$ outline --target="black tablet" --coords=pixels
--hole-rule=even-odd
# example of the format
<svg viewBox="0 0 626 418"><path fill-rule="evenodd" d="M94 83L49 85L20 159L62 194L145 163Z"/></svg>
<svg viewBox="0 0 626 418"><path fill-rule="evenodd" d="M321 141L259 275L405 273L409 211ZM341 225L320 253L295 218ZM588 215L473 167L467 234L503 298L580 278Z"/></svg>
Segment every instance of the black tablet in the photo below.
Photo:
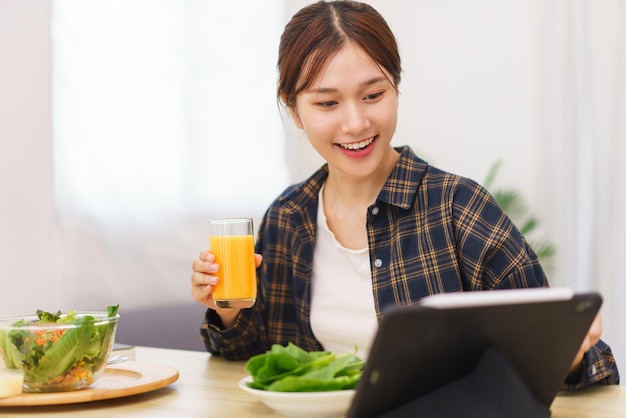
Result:
<svg viewBox="0 0 626 418"><path fill-rule="evenodd" d="M575 294L570 288L540 288L457 293L435 295L424 298L416 305L393 309L384 313L347 417L378 417L451 385L472 374L487 350L495 351L508 363L535 400L547 410L564 382L572 362L602 303L602 297L596 293ZM458 399L448 399L443 395L433 402L443 405L461 401ZM497 390L508 390L509 383L488 382ZM503 367L493 365L498 373ZM466 388L473 383L464 382Z"/></svg>

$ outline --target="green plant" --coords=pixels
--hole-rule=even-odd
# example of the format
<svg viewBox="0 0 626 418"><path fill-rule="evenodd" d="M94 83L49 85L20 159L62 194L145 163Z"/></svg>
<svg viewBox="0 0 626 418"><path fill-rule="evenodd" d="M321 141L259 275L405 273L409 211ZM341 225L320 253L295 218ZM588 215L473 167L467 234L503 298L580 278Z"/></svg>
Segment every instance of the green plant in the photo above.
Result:
<svg viewBox="0 0 626 418"><path fill-rule="evenodd" d="M556 248L550 241L536 236L536 228L539 224L538 219L530 213L528 208L522 195L519 191L509 188L494 188L494 182L502 162L498 160L491 166L483 185L494 197L499 206L504 210L527 240L528 243L535 252L544 269L549 270L553 267L553 260L556 253Z"/></svg>

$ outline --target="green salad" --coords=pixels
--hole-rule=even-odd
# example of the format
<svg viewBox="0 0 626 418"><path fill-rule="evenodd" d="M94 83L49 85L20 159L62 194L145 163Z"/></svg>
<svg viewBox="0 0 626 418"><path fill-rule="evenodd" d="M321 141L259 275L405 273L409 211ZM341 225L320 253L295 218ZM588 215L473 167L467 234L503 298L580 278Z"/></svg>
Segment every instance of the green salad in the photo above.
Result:
<svg viewBox="0 0 626 418"><path fill-rule="evenodd" d="M253 380L247 384L251 388L271 391L290 392L311 392L345 390L355 388L361 375L364 363L355 353L347 353L339 355L326 351L314 351L308 352L290 342L287 346L274 345L265 353L250 358L246 364L246 369L250 374Z"/></svg>
<svg viewBox="0 0 626 418"><path fill-rule="evenodd" d="M87 386L95 380L94 375L106 364L113 341L116 321L108 321L89 315L79 315L73 310L63 316L60 311L55 314L38 310L37 314L38 320L30 321L22 319L14 323L10 329L0 329L0 352L7 368L24 370L24 380L26 385L30 384L35 386L60 385L71 387L75 382L83 382L83 386ZM115 318L119 309L119 305L107 307L107 318Z"/></svg>

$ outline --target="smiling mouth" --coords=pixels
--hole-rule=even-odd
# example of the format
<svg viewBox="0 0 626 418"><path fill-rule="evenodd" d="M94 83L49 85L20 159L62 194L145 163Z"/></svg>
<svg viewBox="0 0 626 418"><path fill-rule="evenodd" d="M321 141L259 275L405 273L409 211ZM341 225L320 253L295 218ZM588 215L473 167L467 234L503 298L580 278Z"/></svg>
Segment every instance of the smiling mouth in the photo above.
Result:
<svg viewBox="0 0 626 418"><path fill-rule="evenodd" d="M371 138L356 143L342 144L337 144L344 149L354 151L358 151L364 149L373 143L375 137L371 137Z"/></svg>

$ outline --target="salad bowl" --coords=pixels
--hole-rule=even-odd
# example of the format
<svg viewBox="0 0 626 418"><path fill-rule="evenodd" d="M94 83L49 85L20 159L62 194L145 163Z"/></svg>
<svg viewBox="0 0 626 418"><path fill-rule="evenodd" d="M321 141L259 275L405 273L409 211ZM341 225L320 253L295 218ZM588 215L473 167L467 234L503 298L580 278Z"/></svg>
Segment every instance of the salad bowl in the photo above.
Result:
<svg viewBox="0 0 626 418"><path fill-rule="evenodd" d="M23 391L28 392L63 392L83 389L88 387L100 377L104 371L114 342L119 314L117 314L118 306L109 306L106 312L81 312L71 311L65 314L58 312L54 314L39 311L34 315L0 317L0 368L22 370L24 374Z"/></svg>

